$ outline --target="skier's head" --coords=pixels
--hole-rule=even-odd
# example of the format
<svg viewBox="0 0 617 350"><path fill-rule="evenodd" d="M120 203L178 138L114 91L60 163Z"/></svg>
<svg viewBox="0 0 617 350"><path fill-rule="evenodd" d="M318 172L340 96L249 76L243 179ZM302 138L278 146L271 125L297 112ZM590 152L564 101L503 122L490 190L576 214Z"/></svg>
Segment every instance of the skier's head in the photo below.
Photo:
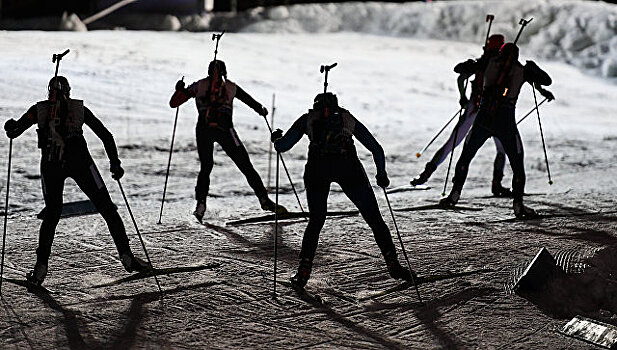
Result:
<svg viewBox="0 0 617 350"><path fill-rule="evenodd" d="M321 93L317 95L314 99L313 105L313 109L319 110L329 108L337 108L338 106L338 101L336 95L332 93L328 92L324 93Z"/></svg>
<svg viewBox="0 0 617 350"><path fill-rule="evenodd" d="M70 91L71 89L68 80L63 76L58 76L53 78L49 81L48 88L48 98L52 98L52 93L55 91L59 92L62 97L68 98L70 95Z"/></svg>
<svg viewBox="0 0 617 350"><path fill-rule="evenodd" d="M220 77L222 77L227 78L227 74L226 67L224 62L220 60L214 60L209 63L208 70L208 75L212 77L216 74Z"/></svg>
<svg viewBox="0 0 617 350"><path fill-rule="evenodd" d="M506 60L518 60L519 52L519 48L515 45L517 44L512 43L508 42L510 43L505 43L501 48L499 52L499 58L505 61Z"/></svg>
<svg viewBox="0 0 617 350"><path fill-rule="evenodd" d="M504 44L505 40L504 36L501 34L492 34L488 39L485 46L483 48L485 53L497 53Z"/></svg>

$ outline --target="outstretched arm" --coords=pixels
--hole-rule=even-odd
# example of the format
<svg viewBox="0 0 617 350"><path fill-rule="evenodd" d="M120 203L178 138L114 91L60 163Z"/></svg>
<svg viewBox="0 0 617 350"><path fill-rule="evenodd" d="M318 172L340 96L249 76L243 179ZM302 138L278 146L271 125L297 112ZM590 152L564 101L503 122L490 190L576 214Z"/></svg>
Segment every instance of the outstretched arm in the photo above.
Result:
<svg viewBox="0 0 617 350"><path fill-rule="evenodd" d="M110 161L110 164L120 164L116 145L113 136L109 131L97 117L86 107L84 107L84 123L94 132L96 136L100 138L103 143L106 152Z"/></svg>
<svg viewBox="0 0 617 350"><path fill-rule="evenodd" d="M546 72L541 69L532 61L527 61L524 67L524 74L525 80L531 84L546 98L550 101L554 100L553 94L549 91L543 88L541 85L547 86L551 85L552 81L550 77Z"/></svg>
<svg viewBox="0 0 617 350"><path fill-rule="evenodd" d="M238 85L236 85L236 93L235 97L236 97L241 101L251 108L260 115L265 116L268 114L267 109L254 99Z"/></svg>
<svg viewBox="0 0 617 350"><path fill-rule="evenodd" d="M385 154L383 149L376 139L374 137L362 123L356 120L356 122L353 134L359 142L371 152L373 156L374 161L376 165L378 174L386 174L385 163Z"/></svg>
<svg viewBox="0 0 617 350"><path fill-rule="evenodd" d="M37 110L36 105L32 105L24 115L17 120L11 119L7 120L4 126L6 133L9 138L15 138L19 136L29 128L37 122Z"/></svg>
<svg viewBox="0 0 617 350"><path fill-rule="evenodd" d="M195 97L196 83L194 83L187 88L186 89L184 81L180 80L176 84L176 90L172 96L170 100L169 104L171 108L175 108L179 106L185 102L191 97Z"/></svg>
<svg viewBox="0 0 617 350"><path fill-rule="evenodd" d="M306 114L297 119L288 131L279 139L274 142L274 147L277 152L282 153L287 151L293 147L302 137L305 133L307 121L308 118Z"/></svg>

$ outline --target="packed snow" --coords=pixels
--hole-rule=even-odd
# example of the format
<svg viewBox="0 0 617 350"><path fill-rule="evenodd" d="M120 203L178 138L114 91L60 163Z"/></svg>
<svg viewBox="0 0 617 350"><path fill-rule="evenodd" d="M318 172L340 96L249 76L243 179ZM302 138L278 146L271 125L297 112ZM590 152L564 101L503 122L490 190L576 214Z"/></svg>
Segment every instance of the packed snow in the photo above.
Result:
<svg viewBox="0 0 617 350"><path fill-rule="evenodd" d="M580 267L582 259L615 242L615 165L617 161L617 121L614 116L617 87L612 81L539 49L552 21L542 22L540 14L560 13L558 2L537 2L516 6L498 2L501 13L482 2L443 2L431 4L375 4L309 5L313 13L300 21L300 6L270 9L270 21L255 22L241 33L225 33L219 47L219 58L226 62L230 78L271 111L272 95L276 96L275 126L285 129L310 107L314 96L323 90L322 64L339 63L329 74L329 89L375 135L386 151L388 172L393 186L403 185L420 172L452 127L418 160L415 155L459 108L454 64L480 54L488 11L497 17L492 30L514 35L519 15L535 18L522 36L521 61L532 59L552 76L555 101L542 105L540 112L554 185L549 187L536 114L519 125L525 148L528 205L557 217L531 222L507 222L513 217L510 199L483 198L489 193L494 146L487 142L471 165L462 197L462 204L484 208L479 212L396 212L396 218L413 267L422 275L490 269L482 273L419 286L426 304L419 304L410 290L372 301L358 300L396 285L388 276L368 226L358 217L328 220L321 235L315 266L308 288L322 295L328 304L323 310L311 307L283 285L278 287L278 300L272 301L272 224L224 227L228 220L263 214L244 178L220 148L216 147L205 226L197 224L190 213L194 207L193 189L199 168L194 133L196 110L192 100L181 106L162 226L157 223L175 111L167 106L176 81L183 76L188 83L204 77L215 46L210 33L129 31L53 32L1 32L0 123L21 116L31 104L46 97L46 85L53 73L51 54L71 49L60 65L60 73L70 79L73 97L82 99L114 134L126 174L122 181L155 266L162 267L220 263L217 269L160 277L166 298L160 305L153 280L140 280L103 289L92 286L125 277L106 227L98 215L61 220L54 244L46 286L51 294L31 295L19 284L4 282L0 312L0 347L235 348L349 347L354 348L490 348L516 346L523 348L585 348L585 344L554 332L576 313L617 324L617 310L608 293L597 293L589 303L570 304L544 294L543 304L503 292L510 276L543 246L562 260ZM5 276L21 280L34 262L39 221L33 217L43 207L34 127L14 141ZM267 183L269 138L264 119L237 101L233 120L257 170ZM108 161L100 140L86 130L90 150L123 217L135 253L143 255L118 189L108 171ZM295 269L305 223L280 226L279 279L286 280ZM444 163L429 182L431 189L390 195L394 209L439 201L448 166ZM283 156L306 209L302 177L307 151L306 138ZM322 14L357 16L356 27L338 27L316 33ZM417 20L435 29L448 23L442 36L381 24L410 23L417 8ZM603 9L609 19L614 6L581 2L560 2L573 13ZM335 184L328 203L331 210L354 209ZM8 138L0 136L0 182L5 195ZM531 87L524 86L517 106L518 119L534 106ZM294 210L299 210L283 171L281 203ZM604 269L572 285L596 289L592 283L607 283ZM371 183L375 184L373 159L361 145L357 146ZM85 198L70 180L65 187L65 202ZM393 227L381 189L375 188L384 218ZM611 266L605 253L595 262ZM467 19L456 31L456 16ZM512 179L507 167L504 186ZM581 53L569 48L573 58Z"/></svg>

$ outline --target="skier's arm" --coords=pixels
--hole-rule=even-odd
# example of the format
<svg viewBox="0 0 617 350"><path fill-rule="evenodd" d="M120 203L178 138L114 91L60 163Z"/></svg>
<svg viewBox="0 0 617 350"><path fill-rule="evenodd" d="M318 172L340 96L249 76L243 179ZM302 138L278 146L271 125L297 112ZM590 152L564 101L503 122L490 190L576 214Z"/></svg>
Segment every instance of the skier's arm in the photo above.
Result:
<svg viewBox="0 0 617 350"><path fill-rule="evenodd" d="M196 96L197 83L194 83L187 88L184 87L184 82L181 80L176 83L176 90L172 96L170 100L169 104L171 108L175 108L179 106L185 102L192 97Z"/></svg>
<svg viewBox="0 0 617 350"><path fill-rule="evenodd" d="M235 97L236 97L241 101L254 110L254 111L263 116L267 115L267 109L254 99L238 85L236 85L236 93Z"/></svg>
<svg viewBox="0 0 617 350"><path fill-rule="evenodd" d="M525 81L533 84L538 85L548 86L552 84L552 80L548 74L537 66L533 61L527 61L524 67L524 73Z"/></svg>
<svg viewBox="0 0 617 350"><path fill-rule="evenodd" d="M549 91L543 88L541 85L547 86L551 85L552 81L549 75L541 69L532 61L527 61L524 70L525 80L534 86L542 96L543 95L549 102L555 99L554 95Z"/></svg>
<svg viewBox="0 0 617 350"><path fill-rule="evenodd" d="M274 147L276 151L282 153L287 151L290 149L301 139L305 132L308 116L305 114L297 120L294 123L291 127L281 138L274 142Z"/></svg>
<svg viewBox="0 0 617 350"><path fill-rule="evenodd" d="M375 163L377 168L377 174L386 174L385 165L385 154L383 149L376 139L374 137L362 123L356 120L356 122L353 134L359 142L371 152Z"/></svg>
<svg viewBox="0 0 617 350"><path fill-rule="evenodd" d="M4 126L6 133L9 138L15 138L19 136L29 128L37 122L37 110L36 105L32 105L24 115L17 120L11 119L7 120Z"/></svg>
<svg viewBox="0 0 617 350"><path fill-rule="evenodd" d="M84 107L84 123L94 132L96 136L100 138L103 143L105 150L112 165L116 164L119 165L120 161L118 155L117 148L113 136L109 131L102 123L88 108Z"/></svg>

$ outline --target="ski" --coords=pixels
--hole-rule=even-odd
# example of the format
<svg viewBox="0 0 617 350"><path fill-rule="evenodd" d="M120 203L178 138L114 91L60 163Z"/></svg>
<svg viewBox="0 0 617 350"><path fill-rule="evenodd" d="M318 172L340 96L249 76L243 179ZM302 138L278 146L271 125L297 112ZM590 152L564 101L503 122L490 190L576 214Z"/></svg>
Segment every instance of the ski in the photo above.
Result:
<svg viewBox="0 0 617 350"><path fill-rule="evenodd" d="M401 212L417 211L428 210L438 210L469 211L480 211L484 209L479 207L475 207L461 206L457 205L451 208L445 208L441 206L437 203L438 204L432 204L402 208L394 209L394 211Z"/></svg>
<svg viewBox="0 0 617 350"><path fill-rule="evenodd" d="M431 187L424 184L415 186L411 185L406 185L389 188L386 191L387 194L400 193L400 192L417 191L429 190Z"/></svg>
<svg viewBox="0 0 617 350"><path fill-rule="evenodd" d="M168 275L179 273L182 273L198 271L220 267L220 263L212 263L210 264L193 266L189 266L168 268L154 268L149 271L143 272L139 272L123 278L110 282L102 284L92 286L92 288L99 288L113 286L132 281L148 278L153 276Z"/></svg>
<svg viewBox="0 0 617 350"><path fill-rule="evenodd" d="M266 222L275 220L275 214L268 214L266 215L231 221L225 223L226 226L235 226L244 224ZM278 214L278 220L286 220L309 217L309 212L288 212L283 214ZM353 216L359 214L359 211L355 210L350 211L339 211L327 212L326 216Z"/></svg>
<svg viewBox="0 0 617 350"><path fill-rule="evenodd" d="M569 213L562 212L552 213L537 213L535 216L527 218L521 218L513 217L505 219L498 220L492 221L488 221L485 223L509 223L518 222L533 221L551 218L570 217L587 216L613 214L617 213L617 210L610 210L608 211L599 211L589 212Z"/></svg>
<svg viewBox="0 0 617 350"><path fill-rule="evenodd" d="M69 202L63 204L62 209L61 218L65 218L77 216L87 215L99 213L94 204L89 200L80 200L82 201ZM47 208L44 208L35 216L39 219L43 219ZM114 205L116 209L118 207Z"/></svg>
<svg viewBox="0 0 617 350"><path fill-rule="evenodd" d="M41 286L32 283L27 280L16 279L3 277L3 280L7 282L27 288L28 291L34 293L43 293L47 294L54 293L56 292Z"/></svg>
<svg viewBox="0 0 617 350"><path fill-rule="evenodd" d="M481 269L477 270L463 272L441 274L422 276L418 276L415 280L418 285L428 283L472 275L477 274L490 272L495 271L492 269ZM397 292L402 291L414 286L414 284L410 282L403 282L403 283L380 292L375 293L358 299L360 301L364 301L388 295Z"/></svg>
<svg viewBox="0 0 617 350"><path fill-rule="evenodd" d="M297 294L298 298L316 307L323 307L325 304L322 298L317 294L312 293L301 287L298 287L289 282L285 281L277 281L278 283L292 289Z"/></svg>

